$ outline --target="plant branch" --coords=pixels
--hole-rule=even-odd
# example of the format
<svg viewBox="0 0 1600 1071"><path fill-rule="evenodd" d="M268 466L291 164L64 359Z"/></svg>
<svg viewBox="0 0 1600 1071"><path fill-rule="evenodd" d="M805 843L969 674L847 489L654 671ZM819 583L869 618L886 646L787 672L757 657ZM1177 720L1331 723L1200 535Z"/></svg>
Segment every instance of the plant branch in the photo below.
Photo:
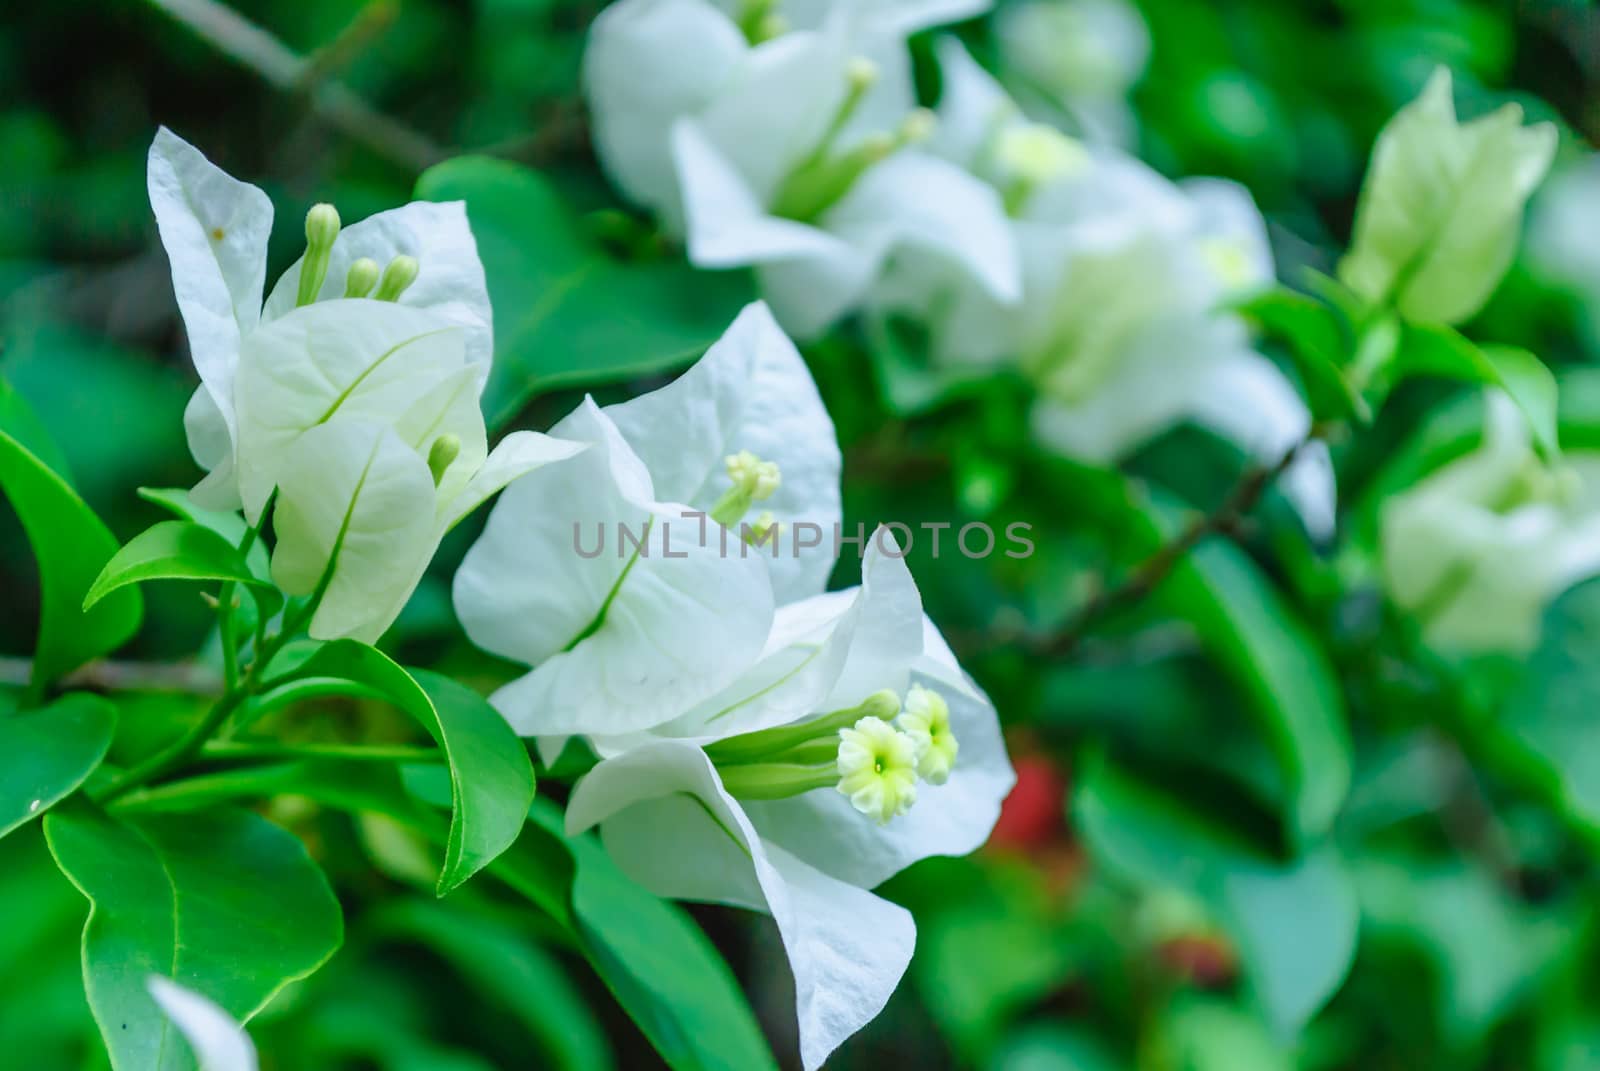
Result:
<svg viewBox="0 0 1600 1071"><path fill-rule="evenodd" d="M1061 658L1070 654L1101 621L1142 602L1156 590L1193 549L1210 536L1234 532L1259 503L1268 488L1281 476L1310 444L1321 439L1325 430L1315 426L1273 462L1254 464L1245 470L1219 507L1190 521L1178 534L1133 569L1120 583L1097 592L1075 611L1061 629L1038 646L1038 653Z"/></svg>
<svg viewBox="0 0 1600 1071"><path fill-rule="evenodd" d="M154 691L177 692L202 696L217 696L224 690L222 678L213 670L197 662L166 663L100 660L88 664L66 676L60 683L67 689L84 689L107 692L128 691ZM22 686L28 683L32 670L31 659L0 656L0 684Z"/></svg>
<svg viewBox="0 0 1600 1071"><path fill-rule="evenodd" d="M152 4L237 63L252 70L277 90L305 96L315 114L373 151L410 170L421 171L444 157L442 150L429 139L404 124L374 109L346 86L328 76L333 66L348 59L348 47L330 49L338 55L308 58L300 56L268 32L216 0L148 0Z"/></svg>
<svg viewBox="0 0 1600 1071"><path fill-rule="evenodd" d="M313 759L333 759L395 763L426 763L444 761L444 756L437 748L402 745L291 744L268 741L228 741L207 743L199 752L204 759L264 761L291 761Z"/></svg>

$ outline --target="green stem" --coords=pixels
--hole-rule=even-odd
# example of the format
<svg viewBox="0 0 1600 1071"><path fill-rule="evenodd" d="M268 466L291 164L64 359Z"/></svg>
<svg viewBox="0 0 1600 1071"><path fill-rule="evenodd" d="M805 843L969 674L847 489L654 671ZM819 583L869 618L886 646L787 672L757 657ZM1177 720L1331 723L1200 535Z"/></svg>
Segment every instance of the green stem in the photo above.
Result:
<svg viewBox="0 0 1600 1071"><path fill-rule="evenodd" d="M268 682L268 691L252 698L241 711L235 723L235 730L241 730L275 711L294 704L323 698L360 696L381 700L387 698L381 691L338 678L313 677L294 680L275 687Z"/></svg>
<svg viewBox="0 0 1600 1071"><path fill-rule="evenodd" d="M785 799L818 789L833 787L840 780L835 764L804 765L792 763L768 763L764 764L738 765L719 768L719 774L727 792L737 798L749 800L772 800Z"/></svg>
<svg viewBox="0 0 1600 1071"><path fill-rule="evenodd" d="M705 748L706 753L717 764L746 762L769 759L781 753L820 740L831 741L836 749L838 731L854 725L864 714L862 705L827 714L812 720L743 734L712 743Z"/></svg>
<svg viewBox="0 0 1600 1071"><path fill-rule="evenodd" d="M238 583L230 580L222 583L218 597L219 631L222 645L225 691L236 690L240 681L238 643L234 617L237 603ZM275 488L266 501L256 523L248 527L237 548L241 558L248 561L248 556L260 536L260 530L268 513L274 505L277 493ZM256 632L259 641L263 626L258 617Z"/></svg>
<svg viewBox="0 0 1600 1071"><path fill-rule="evenodd" d="M145 783L155 779L181 765L201 749L205 742L215 733L247 696L243 686L228 690L196 725L172 744L132 767L99 791L90 794L97 802L106 803ZM253 671L245 683L253 683Z"/></svg>
<svg viewBox="0 0 1600 1071"><path fill-rule="evenodd" d="M205 743L200 753L204 759L286 761L305 759L331 759L399 763L443 761L444 756L437 748L400 745L290 744L267 741L228 741Z"/></svg>

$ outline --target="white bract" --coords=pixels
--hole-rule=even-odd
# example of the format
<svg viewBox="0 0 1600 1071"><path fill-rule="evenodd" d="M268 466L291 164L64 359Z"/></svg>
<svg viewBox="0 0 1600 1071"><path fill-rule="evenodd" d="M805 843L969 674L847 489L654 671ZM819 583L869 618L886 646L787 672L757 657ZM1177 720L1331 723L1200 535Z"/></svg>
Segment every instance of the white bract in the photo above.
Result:
<svg viewBox="0 0 1600 1071"><path fill-rule="evenodd" d="M553 437L586 445L585 453L516 482L496 505L482 538L470 549L455 582L455 607L471 639L487 650L536 668L492 698L518 732L530 736L631 732L667 721L726 687L760 651L777 605L820 592L827 582L840 512L838 448L833 428L804 363L763 304L748 307L707 355L671 386L603 410L589 400L552 429Z"/></svg>
<svg viewBox="0 0 1600 1071"><path fill-rule="evenodd" d="M602 164L628 197L654 211L669 231L686 236L690 260L705 268L758 267L764 294L787 329L798 336L814 336L856 306L895 252L946 262L1000 301L1015 300L1018 287L1015 254L995 193L952 164L917 148L931 131L931 116L915 107L904 35L935 20L969 14L979 6L962 3L866 3L859 0L777 5L756 0L725 9L707 0L620 0L595 20L584 60L584 80Z"/></svg>
<svg viewBox="0 0 1600 1071"><path fill-rule="evenodd" d="M1382 572L1392 600L1421 624L1425 641L1438 650L1459 653L1526 653L1538 643L1541 613L1549 601L1575 582L1600 572L1600 453L1565 452L1560 469L1549 468L1531 446L1526 420L1508 396L1490 394L1483 444L1477 450L1444 466L1411 489L1386 501L1381 517Z"/></svg>
<svg viewBox="0 0 1600 1071"><path fill-rule="evenodd" d="M1123 0L1028 0L1003 6L994 17L994 30L1003 70L1014 73L1019 94L1027 86L1040 105L1062 111L1089 139L1127 147L1136 137L1135 118L1126 96L1144 74L1151 49L1149 30L1136 6Z"/></svg>
<svg viewBox="0 0 1600 1071"><path fill-rule="evenodd" d="M933 264L900 264L878 289L875 302L884 313L910 316L929 326L934 364L950 368L1016 363L1039 390L1032 425L1043 444L1093 464L1113 462L1177 423L1195 421L1261 459L1273 462L1304 437L1311 423L1306 405L1276 366L1253 350L1245 324L1220 306L1272 284L1274 271L1264 222L1244 188L1216 179L1172 183L1116 149L1087 147L1046 126L1027 121L996 82L952 39L939 48L944 89L937 149L996 186L1009 209L1022 264L1023 301L1010 309ZM1287 473L1285 487L1314 535L1325 536L1333 527L1333 478L1325 451L1313 447Z"/></svg>
<svg viewBox="0 0 1600 1071"><path fill-rule="evenodd" d="M241 1026L223 1009L206 997L159 975L151 975L147 980L147 987L151 995L186 1038L197 1062L199 1071L257 1071L258 1063L255 1048Z"/></svg>
<svg viewBox="0 0 1600 1071"><path fill-rule="evenodd" d="M482 268L462 204L414 203L342 229L332 206L318 205L307 216L308 254L289 269L261 302L272 207L263 192L222 172L164 127L149 151L150 192L201 384L185 415L192 451L209 474L193 492L197 503L221 509L240 508L256 524L276 494L274 578L289 594L321 596L309 629L316 638L354 637L374 642L396 617L448 528L512 478L580 448L525 431L508 436L491 455L479 403L492 355L491 316Z"/></svg>
<svg viewBox="0 0 1600 1071"><path fill-rule="evenodd" d="M944 641L922 612L920 595L892 538L882 529L868 546L861 588L818 596L781 608L766 649L731 688L673 722L626 737L589 737L604 760L577 783L567 813L572 833L599 824L607 850L630 875L661 896L748 907L774 916L795 978L802 1061L807 1070L819 1067L839 1044L881 1011L909 963L916 935L909 913L866 892L919 858L969 853L985 840L1014 781L994 709L958 666Z"/></svg>
<svg viewBox="0 0 1600 1071"><path fill-rule="evenodd" d="M1527 242L1529 263L1544 281L1576 297L1591 350L1600 348L1600 244L1593 239L1600 230L1600 156L1590 154L1564 169L1558 170L1540 190L1530 208Z"/></svg>
<svg viewBox="0 0 1600 1071"><path fill-rule="evenodd" d="M1341 281L1372 302L1391 302L1402 315L1418 321L1452 323L1467 319L1484 304L1512 261L1517 246L1524 206L1552 163L1558 136L1552 123L1522 124L1522 108L1512 103L1466 124L1456 120L1449 69L1435 71L1420 97L1390 120L1377 139L1358 205L1352 247L1338 269Z"/></svg>

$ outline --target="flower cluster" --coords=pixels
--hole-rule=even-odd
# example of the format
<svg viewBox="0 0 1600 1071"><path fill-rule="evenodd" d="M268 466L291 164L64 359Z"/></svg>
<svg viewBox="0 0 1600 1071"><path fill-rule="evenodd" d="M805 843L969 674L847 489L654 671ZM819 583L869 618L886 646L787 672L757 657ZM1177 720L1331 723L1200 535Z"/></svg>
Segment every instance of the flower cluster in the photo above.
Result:
<svg viewBox="0 0 1600 1071"><path fill-rule="evenodd" d="M781 322L799 337L813 335L850 310L909 320L927 331L933 364L950 376L1008 366L1022 371L1038 388L1034 425L1041 441L1065 454L1095 463L1113 461L1180 420L1197 421L1263 459L1275 459L1307 433L1310 415L1288 380L1252 348L1243 321L1218 309L1273 281L1263 220L1243 188L1217 180L1172 184L1110 144L1090 144L1032 118L951 37L938 42L942 89L936 114L916 108L904 41L908 31L976 12L968 6L904 3L883 8L848 0L812 7L790 27L787 7L751 3L728 12L704 0L623 0L596 20L585 61L585 80L602 161L621 189L686 240L690 259L704 268L753 265ZM1042 112L1060 121L1072 74L1046 43L1102 40L1111 48L1093 85L1099 96L1119 98L1143 65L1142 23L1110 2L1010 8L997 20L1001 36L1034 83L1055 87ZM1333 486L1325 452L1306 450L1284 483L1315 535L1331 530Z"/></svg>
<svg viewBox="0 0 1600 1071"><path fill-rule="evenodd" d="M1579 580L1600 573L1600 456L1592 451L1569 452L1554 469L1532 449L1526 419L1507 396L1489 393L1485 432L1480 448L1443 466L1414 487L1385 501L1381 517L1382 570L1391 598L1421 625L1423 638L1437 650L1465 655L1495 651L1526 654L1539 642L1541 611L1549 600Z"/></svg>
<svg viewBox="0 0 1600 1071"><path fill-rule="evenodd" d="M840 454L833 427L804 362L765 304L750 305L700 361L668 387L614 406L587 399L548 433L514 432L489 452L479 403L493 347L483 273L462 205L413 204L344 229L331 205L309 211L306 253L261 302L270 206L262 192L227 176L166 130L151 149L151 191L202 385L187 413L192 449L209 474L192 495L199 502L273 524L272 578L288 595L305 596L312 637L376 640L399 612L447 528L489 495L507 488L455 578L455 607L476 644L529 668L491 698L495 707L553 761L570 738L581 737L601 760L575 787L567 819L574 834L597 824L618 863L660 895L760 907L776 917L797 979L803 1058L810 1069L882 1007L909 963L914 936L909 915L867 891L915 859L974 850L987 836L1013 780L994 712L923 613L918 589L887 531L872 539L858 588L828 593L832 546L780 548L774 532L802 523L824 531L841 525ZM610 553L583 553L577 533L595 525L631 533ZM206 1025L206 1011L177 990L156 993L180 1023Z"/></svg>
<svg viewBox="0 0 1600 1071"><path fill-rule="evenodd" d="M668 387L616 406L580 405L551 434L586 446L582 453L521 478L505 492L456 576L454 605L469 636L480 646L531 668L490 700L553 763L573 737L581 737L601 760L575 786L566 817L572 833L598 825L611 855L639 882L663 896L752 907L775 917L795 975L803 1060L812 1069L882 1007L909 963L915 933L909 914L867 891L918 858L968 852L984 842L1013 780L994 709L962 671L923 610L916 585L887 532L870 542L858 588L825 593L832 548L797 556L751 546L734 526L759 508L763 526L840 521L839 452L831 424L803 361L764 306L750 306L700 362ZM589 559L573 549L573 525L629 523L644 536Z"/></svg>

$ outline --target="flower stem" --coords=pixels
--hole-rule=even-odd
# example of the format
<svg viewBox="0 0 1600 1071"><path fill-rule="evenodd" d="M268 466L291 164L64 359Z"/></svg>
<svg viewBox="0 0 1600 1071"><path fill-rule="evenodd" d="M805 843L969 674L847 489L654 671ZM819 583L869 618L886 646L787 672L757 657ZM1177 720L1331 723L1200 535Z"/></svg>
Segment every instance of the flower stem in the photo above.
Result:
<svg viewBox="0 0 1600 1071"><path fill-rule="evenodd" d="M1097 593L1075 611L1064 626L1040 646L1037 653L1052 657L1068 657L1088 633L1104 619L1138 604L1155 591L1199 544L1209 537L1231 531L1256 507L1264 493L1297 459L1303 450L1326 435L1328 429L1314 425L1302 439L1292 445L1274 462L1253 465L1243 473L1223 502L1210 512L1193 519L1182 531L1133 569L1120 583Z"/></svg>
<svg viewBox="0 0 1600 1071"><path fill-rule="evenodd" d="M325 759L401 763L443 761L443 755L437 748L402 745L290 744L267 741L229 741L206 743L200 751L202 759L284 761L308 759Z"/></svg>

